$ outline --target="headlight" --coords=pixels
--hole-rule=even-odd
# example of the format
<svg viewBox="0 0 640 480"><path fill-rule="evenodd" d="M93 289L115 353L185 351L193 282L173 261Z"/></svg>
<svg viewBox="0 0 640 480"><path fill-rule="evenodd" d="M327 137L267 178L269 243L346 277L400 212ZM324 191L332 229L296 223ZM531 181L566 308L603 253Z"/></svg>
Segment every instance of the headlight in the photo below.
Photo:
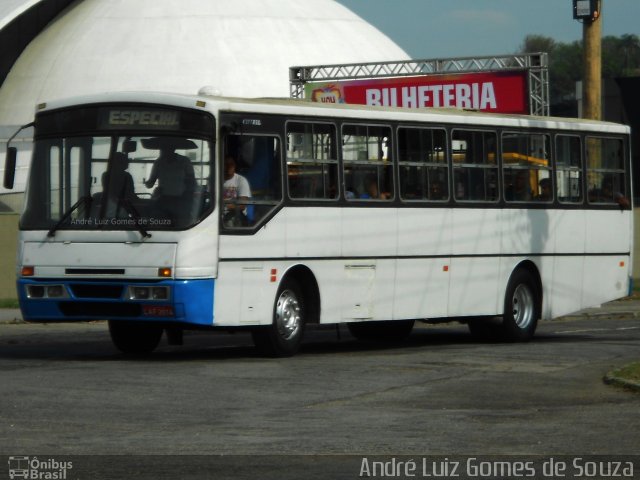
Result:
<svg viewBox="0 0 640 480"><path fill-rule="evenodd" d="M60 284L55 285L26 285L26 291L27 297L32 299L53 298L68 298L69 296L65 287Z"/></svg>
<svg viewBox="0 0 640 480"><path fill-rule="evenodd" d="M165 286L153 286L128 286L128 296L130 300L168 300L170 295L170 288Z"/></svg>

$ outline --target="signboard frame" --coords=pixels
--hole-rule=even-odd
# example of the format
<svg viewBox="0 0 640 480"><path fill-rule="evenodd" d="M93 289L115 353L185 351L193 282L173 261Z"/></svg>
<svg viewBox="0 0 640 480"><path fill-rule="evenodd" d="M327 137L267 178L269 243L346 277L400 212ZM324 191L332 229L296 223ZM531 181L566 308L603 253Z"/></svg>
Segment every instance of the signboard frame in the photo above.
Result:
<svg viewBox="0 0 640 480"><path fill-rule="evenodd" d="M330 82L340 85L346 85L348 81L361 80L398 80L404 77L425 77L425 82L430 77L441 75L452 77L456 75L486 74L504 72L523 72L526 78L529 114L543 116L549 116L549 96L548 57L547 53L528 53L526 54L483 57L469 57L444 59L414 60L391 62L376 62L356 64L343 64L290 67L290 97L295 98L306 98L307 85L313 82L326 83Z"/></svg>

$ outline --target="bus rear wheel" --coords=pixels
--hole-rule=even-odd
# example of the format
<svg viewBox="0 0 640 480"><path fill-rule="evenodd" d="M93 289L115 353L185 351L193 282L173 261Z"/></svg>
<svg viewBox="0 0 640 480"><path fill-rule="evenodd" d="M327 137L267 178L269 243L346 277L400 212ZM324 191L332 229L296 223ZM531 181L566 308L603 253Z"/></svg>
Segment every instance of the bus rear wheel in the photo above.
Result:
<svg viewBox="0 0 640 480"><path fill-rule="evenodd" d="M113 343L121 352L131 355L143 355L151 353L158 345L161 339L163 331L161 327L140 322L115 321L111 320L108 322L110 335Z"/></svg>
<svg viewBox="0 0 640 480"><path fill-rule="evenodd" d="M497 341L518 342L529 341L533 336L537 327L537 322L540 316L540 295L533 274L524 269L518 269L512 273L508 283L505 295L504 312L501 318L488 316L470 318L467 322L470 331L474 338L481 341Z"/></svg>
<svg viewBox="0 0 640 480"><path fill-rule="evenodd" d="M512 274L508 284L505 297L505 301L502 325L501 326L502 334L505 340L514 342L530 340L534 335L540 315L540 295L535 281L533 276L528 270L522 269L518 269Z"/></svg>
<svg viewBox="0 0 640 480"><path fill-rule="evenodd" d="M272 325L257 327L252 330L252 337L257 348L263 353L270 356L281 357L293 356L299 349L303 337L306 321L305 302L299 286L295 279L290 278L284 280L281 284L276 295L274 306Z"/></svg>

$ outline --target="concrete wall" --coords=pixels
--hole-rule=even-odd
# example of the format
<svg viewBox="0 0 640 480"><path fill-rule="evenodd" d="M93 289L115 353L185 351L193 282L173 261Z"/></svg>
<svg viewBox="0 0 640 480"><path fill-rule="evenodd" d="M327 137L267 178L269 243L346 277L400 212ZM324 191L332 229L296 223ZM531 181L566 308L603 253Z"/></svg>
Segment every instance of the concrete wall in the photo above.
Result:
<svg viewBox="0 0 640 480"><path fill-rule="evenodd" d="M13 299L17 298L15 283L15 271L18 231L18 225L19 215L15 214L4 214L0 216L0 273L0 299ZM640 282L640 208L636 208L634 212L635 238L634 246L633 265L633 275L637 286Z"/></svg>

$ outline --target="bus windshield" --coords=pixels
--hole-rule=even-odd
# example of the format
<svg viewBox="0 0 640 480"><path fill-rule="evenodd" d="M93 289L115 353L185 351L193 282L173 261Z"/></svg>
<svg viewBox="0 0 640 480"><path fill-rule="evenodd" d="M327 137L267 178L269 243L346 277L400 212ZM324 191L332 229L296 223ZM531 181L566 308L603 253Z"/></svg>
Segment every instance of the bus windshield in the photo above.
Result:
<svg viewBox="0 0 640 480"><path fill-rule="evenodd" d="M195 224L209 212L211 205L211 146L209 141L191 136L135 134L127 131L126 135L62 136L38 139L35 143L24 214L21 220L21 229L46 229L52 234L61 229L88 230L104 229L115 230L167 230L184 229Z"/></svg>

